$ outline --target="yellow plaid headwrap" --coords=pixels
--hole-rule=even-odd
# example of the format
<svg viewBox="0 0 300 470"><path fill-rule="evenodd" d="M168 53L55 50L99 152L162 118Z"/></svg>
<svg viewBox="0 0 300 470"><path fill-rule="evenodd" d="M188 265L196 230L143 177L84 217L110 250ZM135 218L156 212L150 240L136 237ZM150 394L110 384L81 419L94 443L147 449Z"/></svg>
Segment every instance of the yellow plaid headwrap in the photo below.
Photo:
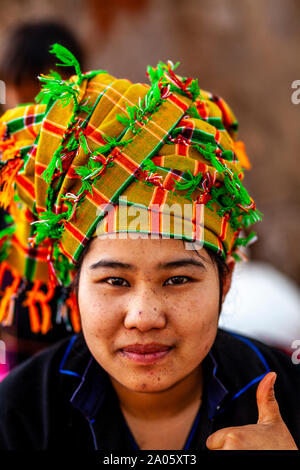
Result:
<svg viewBox="0 0 300 470"><path fill-rule="evenodd" d="M83 74L76 59L68 50L57 44L51 47L63 66L74 66L76 74L64 82L57 73L40 77L43 87L36 100L41 104L24 105L6 112L0 120L0 149L2 156L0 171L0 203L11 215L11 224L1 233L2 247L0 277L9 269L14 280L3 292L0 308L0 320L10 324L12 317L11 299L29 282L31 286L25 304L29 308L32 330L47 332L51 326L51 313L47 307L58 285L64 291L64 304L69 306L72 324L76 331L79 327L79 321L74 311L75 300L72 292L65 295L82 251L92 237L108 233L137 231L201 242L224 257L230 253L237 257L239 246L253 240L252 232L246 239L239 236L241 229L259 220L261 215L256 209L254 202L242 184L243 168L250 167L243 144L236 141L237 121L232 111L223 99L199 88L197 80L176 75L175 70L178 64L160 62L156 68L148 67L147 74L151 84L133 83L126 79L118 79L103 71L95 71ZM136 223L136 211L143 212L143 218Z"/></svg>

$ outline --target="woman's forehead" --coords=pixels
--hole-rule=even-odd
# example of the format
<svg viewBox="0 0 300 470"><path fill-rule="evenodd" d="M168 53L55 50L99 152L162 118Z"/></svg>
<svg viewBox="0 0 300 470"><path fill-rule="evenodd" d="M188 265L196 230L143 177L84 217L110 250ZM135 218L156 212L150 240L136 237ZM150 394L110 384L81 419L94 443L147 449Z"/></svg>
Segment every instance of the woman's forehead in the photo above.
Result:
<svg viewBox="0 0 300 470"><path fill-rule="evenodd" d="M106 251L123 251L127 254L135 254L140 251L148 250L159 253L166 252L164 253L171 252L193 252L197 251L202 253L206 251L203 247L203 243L195 242L189 242L182 239L177 239L154 234L148 234L138 232L134 233L116 233L95 237L91 243L91 251L100 251L103 253Z"/></svg>
<svg viewBox="0 0 300 470"><path fill-rule="evenodd" d="M95 237L91 243L90 248L86 257L89 264L98 263L102 260L106 261L111 260L125 262L138 266L157 266L175 260L181 259L201 258L208 261L210 260L208 253L201 245L191 242L187 242L181 239L174 239L158 237L154 239L147 235L137 233L137 238L122 237L123 234L115 233L113 237Z"/></svg>

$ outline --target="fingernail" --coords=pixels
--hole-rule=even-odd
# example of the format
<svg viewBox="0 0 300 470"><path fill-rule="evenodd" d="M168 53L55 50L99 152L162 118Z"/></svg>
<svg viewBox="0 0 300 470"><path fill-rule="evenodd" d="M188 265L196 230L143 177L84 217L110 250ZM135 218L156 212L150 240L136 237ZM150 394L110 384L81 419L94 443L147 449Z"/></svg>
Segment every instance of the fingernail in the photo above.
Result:
<svg viewBox="0 0 300 470"><path fill-rule="evenodd" d="M272 377L271 381L271 385L273 388L277 377L277 375L274 371Z"/></svg>

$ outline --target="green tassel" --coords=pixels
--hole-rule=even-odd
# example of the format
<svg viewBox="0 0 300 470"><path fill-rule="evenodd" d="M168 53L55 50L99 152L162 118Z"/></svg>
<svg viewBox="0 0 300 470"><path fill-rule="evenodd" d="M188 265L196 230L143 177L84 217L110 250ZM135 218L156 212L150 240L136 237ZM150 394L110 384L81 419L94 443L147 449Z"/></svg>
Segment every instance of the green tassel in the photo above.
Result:
<svg viewBox="0 0 300 470"><path fill-rule="evenodd" d="M143 100L140 100L138 105L130 106L126 105L126 109L128 116L125 116L118 113L117 118L123 125L130 128L135 135L140 131L140 128L136 128L136 122L139 122L143 124L147 121L147 115L150 115L157 111L163 101L161 97L160 89L157 82L152 85L152 86L146 95Z"/></svg>
<svg viewBox="0 0 300 470"><path fill-rule="evenodd" d="M188 108L187 113L188 113L190 117L203 120L203 119L200 115L195 105L193 104Z"/></svg>
<svg viewBox="0 0 300 470"><path fill-rule="evenodd" d="M55 243L53 252L54 268L56 273L63 286L65 286L69 285L70 281L70 271L74 269L74 268L66 256L62 253L60 251L57 244L56 245Z"/></svg>
<svg viewBox="0 0 300 470"><path fill-rule="evenodd" d="M0 239L1 239L6 236L9 235L13 234L15 232L16 228L16 226L14 225L12 226L10 226L6 227L0 231Z"/></svg>
<svg viewBox="0 0 300 470"><path fill-rule="evenodd" d="M262 220L263 215L260 211L256 210L250 210L248 214L243 215L242 222L243 223L245 227L249 227L249 226Z"/></svg>
<svg viewBox="0 0 300 470"><path fill-rule="evenodd" d="M187 90L191 93L193 101L194 101L201 95L199 86L198 81L198 79L193 79L191 83L187 88Z"/></svg>
<svg viewBox="0 0 300 470"><path fill-rule="evenodd" d="M241 257L237 254L238 253L232 252L232 257L236 260L234 261L240 262L241 261Z"/></svg>
<svg viewBox="0 0 300 470"><path fill-rule="evenodd" d="M79 81L82 81L82 74L79 62L78 61L75 57L68 49L61 45L57 43L56 43L52 45L50 49L50 53L55 54L57 58L62 62L55 65L57 66L72 67L72 65L75 69L75 72L78 77Z"/></svg>
<svg viewBox="0 0 300 470"><path fill-rule="evenodd" d="M235 246L244 246L244 247L248 246L256 241L257 237L256 233L252 231L247 237L241 237L237 238L235 242Z"/></svg>
<svg viewBox="0 0 300 470"><path fill-rule="evenodd" d="M38 244L48 238L55 239L60 239L64 230L64 225L60 223L64 219L66 220L70 212L70 209L66 212L61 214L55 214L50 211L45 211L39 215L40 221L37 221L30 223L35 226L33 235L35 236L35 240L37 244Z"/></svg>
<svg viewBox="0 0 300 470"><path fill-rule="evenodd" d="M188 189L187 193L184 195L187 199L191 199L191 195L194 190L198 187L201 181L202 177L202 173L197 174L196 176L192 175L191 171L189 169L187 173L188 174L183 175L184 177L189 178L189 181L185 181L179 182L181 181L176 181L174 189L177 190L183 190Z"/></svg>
<svg viewBox="0 0 300 470"><path fill-rule="evenodd" d="M155 173L157 171L158 167L154 164L152 160L147 160L142 163L141 168L149 171L153 173Z"/></svg>
<svg viewBox="0 0 300 470"><path fill-rule="evenodd" d="M149 66L147 68L147 73L149 78L152 85L156 84L159 80L165 76L165 71L168 71L168 65L164 63L161 61L159 61L156 67L156 68ZM170 61L172 70L174 70L180 65L180 61L175 64L172 63L172 61ZM166 84L169 83L167 82L169 81L165 80Z"/></svg>
<svg viewBox="0 0 300 470"><path fill-rule="evenodd" d="M42 84L42 89L35 99L37 103L38 102L48 105L51 101L60 100L63 106L68 105L71 101L73 99L77 111L78 103L78 99L79 91L73 88L73 84L65 82L52 77L38 77Z"/></svg>
<svg viewBox="0 0 300 470"><path fill-rule="evenodd" d="M60 145L53 155L53 156L48 166L42 174L41 176L47 184L50 184L52 180L55 170L58 169L62 170L61 157L60 153L63 149L63 145Z"/></svg>
<svg viewBox="0 0 300 470"><path fill-rule="evenodd" d="M79 134L79 142L81 145L85 153L85 154L89 154L90 152L89 148L88 147L86 138L83 133Z"/></svg>

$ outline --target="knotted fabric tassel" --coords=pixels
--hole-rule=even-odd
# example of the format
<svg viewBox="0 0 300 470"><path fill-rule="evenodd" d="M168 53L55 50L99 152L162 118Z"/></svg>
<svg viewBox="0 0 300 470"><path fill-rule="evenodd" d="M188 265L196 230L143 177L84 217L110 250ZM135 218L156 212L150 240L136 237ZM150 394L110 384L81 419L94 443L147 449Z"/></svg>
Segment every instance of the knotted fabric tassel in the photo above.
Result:
<svg viewBox="0 0 300 470"><path fill-rule="evenodd" d="M7 318L12 316L12 310L14 306L17 291L21 281L21 276L15 271L10 270L11 273L14 278L14 279L11 285L6 287L0 304L0 323L4 323ZM5 269L2 273L4 274Z"/></svg>
<svg viewBox="0 0 300 470"><path fill-rule="evenodd" d="M6 261L2 261L0 265L0 288L1 290L3 280L6 270L10 270L10 269ZM1 293L2 295L2 290Z"/></svg>
<svg viewBox="0 0 300 470"><path fill-rule="evenodd" d="M12 186L15 180L17 174L23 165L24 161L20 158L15 158L9 161L1 168L0 173L0 206L6 209L10 206L13 200L14 194L13 188Z"/></svg>
<svg viewBox="0 0 300 470"><path fill-rule="evenodd" d="M41 285L42 285L41 281L35 281L32 289L26 293L27 298L22 305L29 308L29 315L31 330L35 333L41 332L42 334L46 334L52 326L51 321L51 309L49 303L53 296L54 292L54 287L50 281L47 285L47 294L40 290ZM41 309L41 313L40 315L36 304L40 304Z"/></svg>
<svg viewBox="0 0 300 470"><path fill-rule="evenodd" d="M72 291L69 297L66 301L66 304L69 308L69 316L74 332L78 333L81 329L80 318L79 310L76 296L74 292Z"/></svg>

